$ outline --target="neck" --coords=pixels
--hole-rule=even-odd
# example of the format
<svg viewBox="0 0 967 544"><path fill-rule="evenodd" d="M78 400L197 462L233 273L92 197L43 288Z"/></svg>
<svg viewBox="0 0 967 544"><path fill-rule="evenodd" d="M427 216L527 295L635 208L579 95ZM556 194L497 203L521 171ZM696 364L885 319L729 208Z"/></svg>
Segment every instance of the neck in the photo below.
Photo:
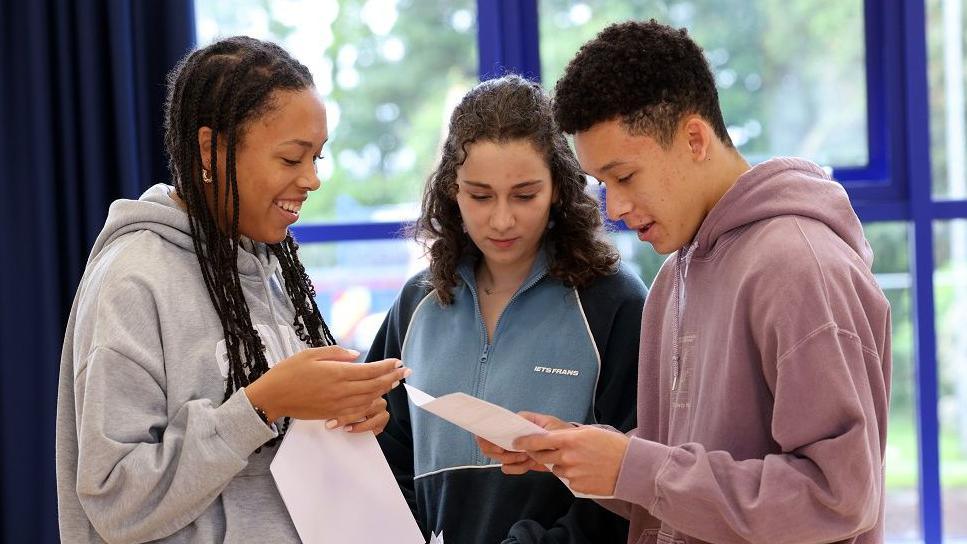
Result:
<svg viewBox="0 0 967 544"><path fill-rule="evenodd" d="M722 198L736 183L739 177L750 170L750 165L735 148L727 147L719 142L714 152L717 160L709 161L710 178L709 190L706 200L705 216L709 213Z"/></svg>
<svg viewBox="0 0 967 544"><path fill-rule="evenodd" d="M515 290L522 284L529 274L536 259L538 247L527 257L511 263L493 263L484 256L476 273L478 284L482 283L492 292L501 292Z"/></svg>
<svg viewBox="0 0 967 544"><path fill-rule="evenodd" d="M187 211L187 205L178 193L177 190L172 190L169 194L170 197L182 210Z"/></svg>

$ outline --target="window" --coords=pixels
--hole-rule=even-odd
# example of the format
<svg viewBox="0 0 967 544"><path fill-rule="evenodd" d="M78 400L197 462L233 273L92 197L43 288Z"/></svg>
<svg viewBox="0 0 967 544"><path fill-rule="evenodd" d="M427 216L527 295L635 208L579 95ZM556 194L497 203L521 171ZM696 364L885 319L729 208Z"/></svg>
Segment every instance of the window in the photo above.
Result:
<svg viewBox="0 0 967 544"><path fill-rule="evenodd" d="M611 23L629 19L652 19L679 28L684 27L705 49L706 57L714 73L728 130L738 149L754 163L779 155L802 156L831 167L860 167L868 164L867 115L863 5L861 0L830 2L826 0L704 0L673 2L650 0L611 2L604 0L539 0L542 80L549 86L555 83L580 45Z"/></svg>
<svg viewBox="0 0 967 544"><path fill-rule="evenodd" d="M927 0L928 30L928 51L929 59L928 74L930 86L931 128L931 163L933 175L933 196L937 199L967 199L967 170L964 165L967 152L967 134L965 108L965 50L965 24L967 20L967 11L960 0Z"/></svg>
<svg viewBox="0 0 967 544"><path fill-rule="evenodd" d="M941 212L946 218L967 217L967 173L965 166L967 139L965 107L965 26L967 15L962 0L926 0L927 43L929 92L931 191L935 215L926 219L932 222L934 269L933 278L936 343L938 436L939 480L942 496L943 538L953 541L967 540L967 520L962 514L967 511L967 335L964 325L967 320L967 219L936 220Z"/></svg>
<svg viewBox="0 0 967 544"><path fill-rule="evenodd" d="M404 220L416 217L423 182L433 168L450 112L460 98L477 81L475 5L472 0L437 1L355 0L247 0L229 3L213 0L196 1L199 43L206 44L218 37L245 34L279 43L312 71L317 87L326 99L330 136L320 168L323 187L307 201L299 227L314 221L363 222Z"/></svg>
<svg viewBox="0 0 967 544"><path fill-rule="evenodd" d="M934 283L936 306L937 357L939 370L940 472L943 491L944 531L946 537L967 539L967 521L962 514L967 511L967 329L964 325L967 321L967 219L940 221L934 223L935 265Z"/></svg>
<svg viewBox="0 0 967 544"><path fill-rule="evenodd" d="M879 222L864 224L864 229L875 255L873 271L891 306L893 335L892 340L893 373L886 453L886 537L888 541L915 541L921 538L919 511L919 464L916 411L916 398L913 338L913 324L911 314L911 281L908 238L909 226L904 222Z"/></svg>

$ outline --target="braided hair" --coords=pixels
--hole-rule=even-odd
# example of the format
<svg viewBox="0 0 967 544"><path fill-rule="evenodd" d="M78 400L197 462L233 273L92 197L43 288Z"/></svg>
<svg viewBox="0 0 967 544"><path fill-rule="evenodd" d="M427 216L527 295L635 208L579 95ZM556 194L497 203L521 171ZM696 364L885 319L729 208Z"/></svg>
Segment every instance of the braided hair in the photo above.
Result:
<svg viewBox="0 0 967 544"><path fill-rule="evenodd" d="M237 262L240 244L239 225L239 198L236 165L236 151L248 123L273 110L272 92L280 90L301 90L314 86L309 70L277 45L247 37L231 37L193 52L179 62L169 75L165 114L165 144L176 189L186 206L195 252L209 296L223 328L229 362L225 393L225 401L237 390L253 382L269 370L264 346L251 320L250 312L242 291ZM333 345L335 341L316 305L314 287L297 255L298 245L288 232L283 242L267 245L278 259L286 292L295 309L294 327L299 339L313 347ZM211 207L206 199L202 178L202 159L198 143L198 132L201 127L211 127L210 177ZM227 144L226 173L218 172L217 140L220 136ZM219 194L219 180L224 175L224 194ZM288 426L287 417L281 428L280 438ZM277 443L278 437L267 445Z"/></svg>

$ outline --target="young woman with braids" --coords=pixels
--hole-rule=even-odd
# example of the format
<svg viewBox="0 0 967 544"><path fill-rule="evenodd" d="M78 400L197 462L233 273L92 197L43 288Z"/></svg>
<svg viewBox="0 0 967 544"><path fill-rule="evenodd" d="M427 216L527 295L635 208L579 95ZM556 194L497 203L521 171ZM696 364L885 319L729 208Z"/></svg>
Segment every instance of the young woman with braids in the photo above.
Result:
<svg viewBox="0 0 967 544"><path fill-rule="evenodd" d="M327 138L325 109L307 69L274 44L241 37L222 40L188 55L171 73L166 110L166 141L175 185L154 185L138 200L115 201L93 249L70 315L62 360L57 427L57 474L62 542L300 542L268 469L289 418L328 419L330 427L345 426L351 432L380 432L388 420L384 395L410 372L396 359L354 365L358 353L337 347L315 304L313 289L288 230L309 192L321 186L313 164Z"/></svg>
<svg viewBox="0 0 967 544"><path fill-rule="evenodd" d="M586 192L586 181L564 137L554 122L550 102L539 86L514 75L482 83L468 93L453 112L440 164L427 183L415 235L426 244L431 258L430 268L410 280L391 310L369 353L369 358L400 357L415 371L409 383L435 396L461 391L515 410L538 411L579 423L603 423L627 430L634 427L636 370L641 311L647 290L639 278L618 263L618 255L606 238L597 201ZM554 475L533 473L523 479L503 475L499 464L489 464L472 435L409 404L403 387L389 393L390 423L378 439L414 514L426 534L442 532L446 541L466 544L623 542L627 534L627 522L587 499L577 499Z"/></svg>

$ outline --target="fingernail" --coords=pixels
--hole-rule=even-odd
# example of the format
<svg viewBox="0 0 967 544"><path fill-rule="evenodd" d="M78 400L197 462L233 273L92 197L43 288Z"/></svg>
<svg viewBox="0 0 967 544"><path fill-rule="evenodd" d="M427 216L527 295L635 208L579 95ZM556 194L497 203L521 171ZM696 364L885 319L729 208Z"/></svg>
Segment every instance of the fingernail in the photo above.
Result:
<svg viewBox="0 0 967 544"><path fill-rule="evenodd" d="M348 432L352 430L352 425L347 425L343 427L342 430Z"/></svg>
<svg viewBox="0 0 967 544"><path fill-rule="evenodd" d="M405 378L409 377L412 373L412 369L406 368L403 374L403 378Z"/></svg>
<svg viewBox="0 0 967 544"><path fill-rule="evenodd" d="M338 426L338 421L334 419L331 419L326 422L326 428L329 429L333 429Z"/></svg>
<svg viewBox="0 0 967 544"><path fill-rule="evenodd" d="M400 383L400 381L397 381L392 384L391 388L396 388Z"/></svg>
<svg viewBox="0 0 967 544"><path fill-rule="evenodd" d="M351 354L358 357L360 354L360 352L356 350L352 349L348 349L347 351Z"/></svg>

